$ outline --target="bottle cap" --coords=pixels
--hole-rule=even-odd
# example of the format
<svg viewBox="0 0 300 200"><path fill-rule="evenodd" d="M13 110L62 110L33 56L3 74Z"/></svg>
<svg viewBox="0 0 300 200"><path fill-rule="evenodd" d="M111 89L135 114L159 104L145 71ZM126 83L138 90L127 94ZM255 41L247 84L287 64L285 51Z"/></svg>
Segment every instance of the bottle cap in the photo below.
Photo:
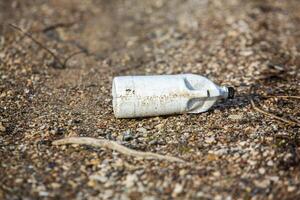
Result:
<svg viewBox="0 0 300 200"><path fill-rule="evenodd" d="M228 87L228 99L233 99L235 95L235 89L232 87Z"/></svg>

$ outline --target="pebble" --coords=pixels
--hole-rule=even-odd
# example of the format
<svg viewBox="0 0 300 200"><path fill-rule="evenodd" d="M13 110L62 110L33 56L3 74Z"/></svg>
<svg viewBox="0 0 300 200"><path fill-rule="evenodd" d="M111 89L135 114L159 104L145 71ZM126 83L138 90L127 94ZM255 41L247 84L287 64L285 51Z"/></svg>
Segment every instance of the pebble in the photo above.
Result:
<svg viewBox="0 0 300 200"><path fill-rule="evenodd" d="M254 182L255 186L256 186L260 188L267 188L270 184L270 180L266 179L262 180L263 181L259 180L254 180Z"/></svg>
<svg viewBox="0 0 300 200"><path fill-rule="evenodd" d="M243 118L243 114L231 114L233 115L229 115L228 118L232 120L241 120Z"/></svg>
<svg viewBox="0 0 300 200"><path fill-rule="evenodd" d="M296 189L296 187L294 186L288 186L287 189L288 192L294 192Z"/></svg>
<svg viewBox="0 0 300 200"><path fill-rule="evenodd" d="M123 141L129 141L133 139L134 137L133 133L129 130L125 131L123 134L123 138L122 136Z"/></svg>
<svg viewBox="0 0 300 200"><path fill-rule="evenodd" d="M265 168L259 168L259 170L258 170L261 175L265 174L266 171Z"/></svg>
<svg viewBox="0 0 300 200"><path fill-rule="evenodd" d="M213 171L213 176L218 177L222 176L221 175L220 171L215 171L214 173Z"/></svg>
<svg viewBox="0 0 300 200"><path fill-rule="evenodd" d="M153 196L146 196L142 198L145 200L157 200L160 199Z"/></svg>
<svg viewBox="0 0 300 200"><path fill-rule="evenodd" d="M138 179L136 175L134 174L130 174L128 175L127 176L125 182L126 187L129 188L133 187L135 184L135 183Z"/></svg>
<svg viewBox="0 0 300 200"><path fill-rule="evenodd" d="M253 166L257 164L257 161L253 160L247 160L248 163Z"/></svg>
<svg viewBox="0 0 300 200"><path fill-rule="evenodd" d="M221 195L217 194L214 198L214 200L222 200L223 198Z"/></svg>
<svg viewBox="0 0 300 200"><path fill-rule="evenodd" d="M0 132L5 132L6 130L6 129L2 123L1 121L0 124Z"/></svg>
<svg viewBox="0 0 300 200"><path fill-rule="evenodd" d="M142 127L136 129L138 133L139 132L145 134L147 131L148 130Z"/></svg>
<svg viewBox="0 0 300 200"><path fill-rule="evenodd" d="M246 56L244 57L251 56L253 53L253 51L249 50L244 50L246 51L241 51L240 54L242 56Z"/></svg>
<svg viewBox="0 0 300 200"><path fill-rule="evenodd" d="M269 179L270 180L274 182L278 182L279 181L279 177L277 176L270 176Z"/></svg>
<svg viewBox="0 0 300 200"><path fill-rule="evenodd" d="M274 164L275 163L271 160L270 159L267 163L267 166L273 166Z"/></svg>
<svg viewBox="0 0 300 200"><path fill-rule="evenodd" d="M183 186L181 184L177 183L176 184L175 186L172 194L175 196L176 196L182 192L183 190Z"/></svg>
<svg viewBox="0 0 300 200"><path fill-rule="evenodd" d="M164 124L162 123L159 124L154 127L159 130L162 130L164 126Z"/></svg>
<svg viewBox="0 0 300 200"><path fill-rule="evenodd" d="M39 191L39 196L45 197L49 196L49 193L45 191Z"/></svg>
<svg viewBox="0 0 300 200"><path fill-rule="evenodd" d="M65 69L55 70L45 61L54 59L29 39L9 29L3 31L6 42L0 44L0 106L0 149L3 159L0 166L5 176L6 190L0 192L0 199L41 198L113 199L143 199L147 200L164 199L226 199L230 195L240 199L275 199L279 197L285 199L297 195L299 182L293 157L288 153L293 147L287 139L274 140L274 136L283 133L286 137L295 133L295 128L279 123L253 110L247 99L251 85L260 83L256 102L261 109L277 114L295 115L300 108L296 101L273 98L264 99L258 95L295 95L299 93L298 69L300 45L295 34L284 34L295 32L300 7L285 1L269 1L245 3L241 0L215 1L199 0L175 1L155 0L151 1L120 1L111 4L90 2L74 4L70 10L62 2L57 5L43 3L43 9L38 9L40 5L14 1L10 7L17 12L22 8L20 26L28 31L42 30L44 22L30 25L34 16L40 17L53 13L66 16L66 21L78 21L78 17L90 22L85 26L73 25L70 29L60 28L51 32L65 41L74 40L75 46L61 44L36 33L38 40L50 47L57 54L72 52L78 43L91 52L96 52L95 56L79 55L72 58ZM181 73L202 74L222 85L231 85L238 88L238 98L225 102L221 101L208 112L195 115L191 114L133 119L114 119L110 92L113 75L154 74L177 74ZM108 149L79 145L51 146L53 140L71 136L84 136L110 139L140 151L158 153L177 157L196 164L188 165L166 161L137 159ZM277 62L281 62L278 78L263 71L269 68L265 62ZM45 21L45 26L56 23L51 19ZM5 17L10 10L2 10ZM11 21L19 21L13 15ZM285 142L280 146L276 146L277 142ZM64 12L56 11L59 6ZM273 78L264 78L265 74ZM289 15L282 14L282 10Z"/></svg>
<svg viewBox="0 0 300 200"><path fill-rule="evenodd" d="M103 199L108 199L113 196L114 192L113 190L105 190L101 195Z"/></svg>
<svg viewBox="0 0 300 200"><path fill-rule="evenodd" d="M105 176L97 175L92 175L89 177L91 180L95 180L98 181L102 183L104 183L109 179Z"/></svg>
<svg viewBox="0 0 300 200"><path fill-rule="evenodd" d="M54 189L57 189L61 187L61 184L57 183L53 182L55 183L51 183L51 187Z"/></svg>
<svg viewBox="0 0 300 200"><path fill-rule="evenodd" d="M216 142L215 137L212 136L210 137L205 138L205 142L209 144L212 144Z"/></svg>

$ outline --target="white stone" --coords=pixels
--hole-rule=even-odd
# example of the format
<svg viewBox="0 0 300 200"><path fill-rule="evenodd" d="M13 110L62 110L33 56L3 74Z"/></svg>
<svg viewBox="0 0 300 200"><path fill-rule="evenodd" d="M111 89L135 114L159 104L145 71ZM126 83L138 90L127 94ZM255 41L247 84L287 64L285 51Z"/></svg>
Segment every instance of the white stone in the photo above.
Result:
<svg viewBox="0 0 300 200"><path fill-rule="evenodd" d="M267 163L268 166L273 166L274 164L275 163L271 160L270 159Z"/></svg>
<svg viewBox="0 0 300 200"><path fill-rule="evenodd" d="M234 120L239 120L243 118L243 114L234 114L236 115L233 114L231 115L229 115L228 118Z"/></svg>
<svg viewBox="0 0 300 200"><path fill-rule="evenodd" d="M260 174L263 174L261 175L265 174L266 171L265 168L259 168L259 170L258 170Z"/></svg>
<svg viewBox="0 0 300 200"><path fill-rule="evenodd" d="M137 128L137 131L141 133L146 133L147 131L148 130L142 127L139 128Z"/></svg>
<svg viewBox="0 0 300 200"><path fill-rule="evenodd" d="M207 137L206 139L205 137L205 142L209 144L211 144L215 142L215 138L213 137Z"/></svg>
<svg viewBox="0 0 300 200"><path fill-rule="evenodd" d="M287 190L289 191L287 192L292 192L296 190L296 187L294 186L288 186Z"/></svg>
<svg viewBox="0 0 300 200"><path fill-rule="evenodd" d="M183 186L182 185L177 183L175 186L174 191L173 189L173 194L178 194L182 192L183 190Z"/></svg>
<svg viewBox="0 0 300 200"><path fill-rule="evenodd" d="M125 182L126 187L130 188L134 186L136 181L138 180L137 176L134 174L131 174L127 175Z"/></svg>
<svg viewBox="0 0 300 200"><path fill-rule="evenodd" d="M102 183L106 182L108 179L106 176L95 175L91 175L90 178L90 179L98 181Z"/></svg>
<svg viewBox="0 0 300 200"><path fill-rule="evenodd" d="M261 181L255 180L254 182L255 186L259 187L260 188L265 188L269 186L270 184L270 180L266 179L265 179Z"/></svg>

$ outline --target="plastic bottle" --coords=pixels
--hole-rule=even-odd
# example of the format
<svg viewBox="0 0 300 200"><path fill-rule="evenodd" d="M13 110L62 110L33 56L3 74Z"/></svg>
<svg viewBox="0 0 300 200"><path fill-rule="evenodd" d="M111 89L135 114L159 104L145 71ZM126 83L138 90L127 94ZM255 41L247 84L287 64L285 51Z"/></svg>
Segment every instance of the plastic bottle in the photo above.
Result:
<svg viewBox="0 0 300 200"><path fill-rule="evenodd" d="M142 76L123 76L115 77L112 85L113 107L115 117L120 118L130 118L152 116L167 115L185 113L198 113L205 112L215 104L218 99L232 99L234 96L234 90L232 87L218 86L208 79L200 75L188 74L180 74L178 75L164 75Z"/></svg>

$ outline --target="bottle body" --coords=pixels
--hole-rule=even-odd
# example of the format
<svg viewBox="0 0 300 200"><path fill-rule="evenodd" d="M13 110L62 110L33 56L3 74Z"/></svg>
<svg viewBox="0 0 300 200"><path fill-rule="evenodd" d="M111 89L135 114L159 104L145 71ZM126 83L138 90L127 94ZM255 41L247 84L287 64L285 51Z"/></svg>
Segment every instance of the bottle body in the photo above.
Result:
<svg viewBox="0 0 300 200"><path fill-rule="evenodd" d="M112 91L113 101L113 107L114 113L117 118L130 118L152 116L177 114L182 113L198 113L206 111L219 99L228 97L228 89L225 87L220 87L216 85L211 81L204 77L198 75L188 74L181 74L179 75L165 75L143 76L125 76L115 77L113 81Z"/></svg>

